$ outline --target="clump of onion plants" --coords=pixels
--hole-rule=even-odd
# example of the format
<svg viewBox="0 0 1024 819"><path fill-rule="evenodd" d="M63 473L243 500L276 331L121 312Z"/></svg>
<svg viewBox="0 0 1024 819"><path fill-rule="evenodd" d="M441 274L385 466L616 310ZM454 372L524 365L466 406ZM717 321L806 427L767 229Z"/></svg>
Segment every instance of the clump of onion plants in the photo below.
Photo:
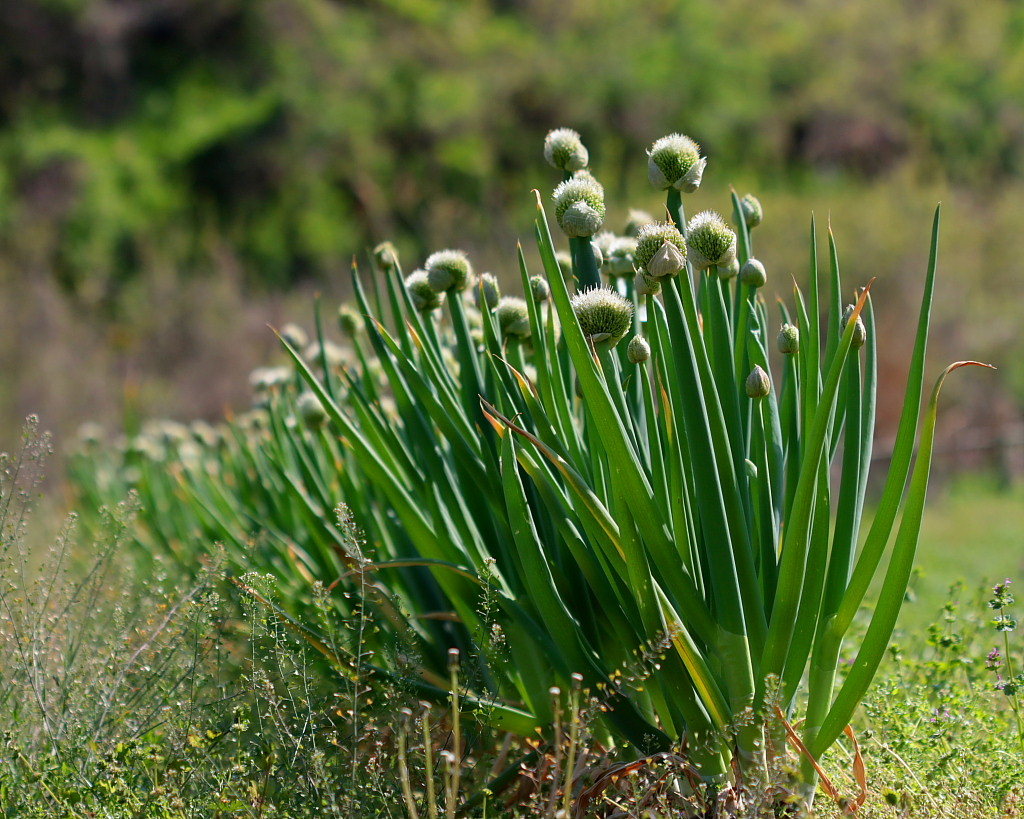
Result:
<svg viewBox="0 0 1024 819"><path fill-rule="evenodd" d="M535 253L514 255L518 294L485 275L474 281L472 262L461 250L441 250L408 275L391 245L372 256L373 276L353 269L354 320L345 321L351 354L328 361L322 321L317 320L317 352L306 354L284 337L292 378L268 380L256 425L230 424L217 443L223 480L203 468L140 470L160 487L160 503L191 499L169 524L153 520L150 540L188 561L192 531L225 542L238 565L275 571L299 601L315 580L327 587L338 608L372 616L375 625L330 651L350 653L367 674L405 680L425 697L447 698L446 658L453 647L474 659L459 706L522 737L552 723L552 689L571 691L575 674L601 704L597 740L627 756L681 748L710 787L748 786L789 756L801 761L806 795L813 794L817 759L844 734L883 657L904 597L919 536L935 434L938 393L950 365L925 394L925 358L936 272L939 213L937 209L898 434L876 513L865 522L865 497L872 460L878 365L869 281L847 290L831 230L823 263L812 218L806 287L774 316L761 293L770 273L754 254L754 228L771 222L755 197L732 197L730 218L708 210L687 219L683 197L700 187L707 162L696 142L678 134L656 141L648 156L648 176L665 195L665 222L631 211L628 240L605 234L606 196L577 133L553 131L544 155L563 175L550 200L558 230L552 233L543 196L536 199ZM331 510L344 501L366 539L359 556L347 549ZM873 584L880 590L865 631L851 639L850 626ZM621 675L643 657L642 680ZM845 649L855 658L841 675L838 660Z"/></svg>

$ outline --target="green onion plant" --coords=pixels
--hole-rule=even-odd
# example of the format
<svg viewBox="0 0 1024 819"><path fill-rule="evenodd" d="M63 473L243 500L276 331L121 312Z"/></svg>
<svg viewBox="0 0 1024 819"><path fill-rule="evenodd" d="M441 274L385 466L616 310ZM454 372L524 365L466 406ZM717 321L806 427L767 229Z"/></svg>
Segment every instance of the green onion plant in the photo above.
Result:
<svg viewBox="0 0 1024 819"><path fill-rule="evenodd" d="M554 721L551 688L573 692L575 674L601 704L601 740L635 755L682 748L713 788L755 778L788 755L799 755L807 795L814 795L816 760L843 735L885 654L911 574L928 486L939 390L953 363L925 393L925 365L940 220L937 208L897 438L874 516L864 516L874 440L878 353L869 282L844 290L836 242L829 228L823 256L812 218L805 288L775 314L761 295L767 269L754 255L754 231L766 217L757 198L732 196L729 220L709 210L687 218L683 197L700 186L707 163L695 141L676 133L655 142L649 154L648 177L665 195L664 220L631 211L629 237L604 232L605 190L587 168L590 156L576 132L561 128L549 135L544 155L562 174L551 203L560 235L553 233L543 196L536 194L535 249L513 257L520 293L500 294L496 277L476 274L466 253L445 249L406 274L390 243L371 253L372 277L353 266L354 301L338 317L349 347L340 365L317 314L316 340L308 350L281 334L291 366L259 373L260 407L213 432L180 431L149 446L130 445L106 463L93 452L75 464L78 489L93 506L130 487L144 498L139 539L147 555L163 554L194 568L206 543L221 542L234 565L277 575L295 624L316 639L303 607L320 583L341 613L368 612L374 627L323 652L350 672L399 678L442 700L450 695L449 650L461 650L461 710L524 736ZM850 644L851 626L872 587L878 590L863 632ZM787 750L790 731L800 736L799 751ZM362 548L352 547L351 527L361 531ZM840 656L849 651L854 661L840 673Z"/></svg>

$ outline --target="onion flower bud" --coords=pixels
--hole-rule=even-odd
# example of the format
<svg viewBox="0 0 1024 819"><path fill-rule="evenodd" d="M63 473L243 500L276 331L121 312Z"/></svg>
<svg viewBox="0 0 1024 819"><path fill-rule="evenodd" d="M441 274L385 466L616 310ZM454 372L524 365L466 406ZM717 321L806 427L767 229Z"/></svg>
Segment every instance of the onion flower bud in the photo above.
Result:
<svg viewBox="0 0 1024 819"><path fill-rule="evenodd" d="M623 339L632 326L634 308L631 302L612 289L604 287L593 287L579 292L572 297L571 304L584 335L594 345L608 342L609 346L613 346Z"/></svg>
<svg viewBox="0 0 1024 819"><path fill-rule="evenodd" d="M643 226L638 233L634 261L636 266L653 278L659 278L676 275L684 269L687 253L687 243L672 223L657 223Z"/></svg>
<svg viewBox="0 0 1024 819"><path fill-rule="evenodd" d="M759 399L767 396L771 390L771 383L768 375L766 371L758 365L755 366L746 380L745 385L746 394L753 399Z"/></svg>
<svg viewBox="0 0 1024 819"><path fill-rule="evenodd" d="M599 231L605 217L604 189L590 173L582 172L556 186L553 194L556 221L568 237L590 237Z"/></svg>
<svg viewBox="0 0 1024 819"><path fill-rule="evenodd" d="M784 355L791 355L799 352L799 331L797 327L788 323L784 323L781 327L777 337L777 347L780 353Z"/></svg>
<svg viewBox="0 0 1024 819"><path fill-rule="evenodd" d="M854 349L858 349L866 343L867 335L866 327L861 316L858 314L851 344ZM852 304L846 306L843 317L843 330L844 332L852 317L855 308Z"/></svg>
<svg viewBox="0 0 1024 819"><path fill-rule="evenodd" d="M304 426L315 429L323 425L327 420L327 414L322 405L318 397L312 392L303 392L298 398L296 402L296 410L298 418Z"/></svg>
<svg viewBox="0 0 1024 819"><path fill-rule="evenodd" d="M442 250L429 255L424 265L430 286L435 292L440 293L465 290L471 283L472 267L468 258L464 252L457 250Z"/></svg>
<svg viewBox="0 0 1024 819"><path fill-rule="evenodd" d="M607 258L613 244L617 238L613 232L605 230L598 233L593 236L592 243L595 249L595 253L599 253L599 257L602 261Z"/></svg>
<svg viewBox="0 0 1024 819"><path fill-rule="evenodd" d="M399 265L399 260L397 250L391 241L386 241L379 244L373 249L372 253L374 260L380 269L385 272L391 272L397 269Z"/></svg>
<svg viewBox="0 0 1024 819"><path fill-rule="evenodd" d="M496 316L499 327L504 337L509 338L527 338L531 333L531 329L528 305L524 299L510 296L501 298L497 305Z"/></svg>
<svg viewBox="0 0 1024 819"><path fill-rule="evenodd" d="M762 263L758 259L751 258L745 263L740 271L740 281L746 285L755 288L759 288L765 285L767 278L766 272Z"/></svg>
<svg viewBox="0 0 1024 819"><path fill-rule="evenodd" d="M568 128L561 128L550 131L546 136L544 143L544 157L549 164L558 169L568 172L573 172L586 168L589 161L588 149L583 145L579 132Z"/></svg>
<svg viewBox="0 0 1024 819"><path fill-rule="evenodd" d="M436 290L430 286L427 270L416 270L405 278L405 286L415 309L420 312L428 312L440 307L444 300L444 293Z"/></svg>
<svg viewBox="0 0 1024 819"><path fill-rule="evenodd" d="M649 296L655 295L661 292L662 284L660 280L651 276L646 271L640 270L634 279L634 287L635 291L638 295Z"/></svg>
<svg viewBox="0 0 1024 819"><path fill-rule="evenodd" d="M717 267L717 274L720 279L724 280L728 280L738 275L740 271L740 266L737 258L735 256L728 263L722 264Z"/></svg>
<svg viewBox="0 0 1024 819"><path fill-rule="evenodd" d="M538 303L546 301L550 295L550 287L546 279L538 275L530 277L529 282L533 298Z"/></svg>
<svg viewBox="0 0 1024 819"><path fill-rule="evenodd" d="M493 309L498 305L500 298L500 288L496 277L489 273L482 273L474 290L474 297L478 308L482 310L487 309Z"/></svg>
<svg viewBox="0 0 1024 819"><path fill-rule="evenodd" d="M637 244L635 239L628 237L616 237L611 243L604 257L603 269L610 277L617 278L630 276L634 275L634 255Z"/></svg>
<svg viewBox="0 0 1024 819"><path fill-rule="evenodd" d="M625 235L631 237L637 237L639 230L645 225L652 224L657 221L651 214L645 211L636 209L630 209L628 215L624 231Z"/></svg>
<svg viewBox="0 0 1024 819"><path fill-rule="evenodd" d="M712 211L704 211L691 218L688 224L686 243L691 263L696 270L704 270L715 265L728 265L736 255L736 235L720 215Z"/></svg>
<svg viewBox="0 0 1024 819"><path fill-rule="evenodd" d="M638 365L646 362L650 358L651 352L650 344L643 336L638 334L633 337L629 343L627 349L627 357L630 362Z"/></svg>
<svg viewBox="0 0 1024 819"><path fill-rule="evenodd" d="M288 343L294 349L299 350L305 347L309 342L307 333L299 326L293 323L288 323L281 328L280 335L281 339Z"/></svg>
<svg viewBox="0 0 1024 819"><path fill-rule="evenodd" d="M748 229L752 229L760 224L763 218L763 209L759 200L749 192L740 199L740 206L743 218Z"/></svg>
<svg viewBox="0 0 1024 819"><path fill-rule="evenodd" d="M572 276L572 259L570 254L565 251L558 251L555 255L556 261L563 278L563 279L568 281Z"/></svg>
<svg viewBox="0 0 1024 819"><path fill-rule="evenodd" d="M338 320L339 328L344 335L350 338L354 338L364 327L364 317L351 307L347 305L343 305L339 307L338 316Z"/></svg>
<svg viewBox="0 0 1024 819"><path fill-rule="evenodd" d="M315 366L320 366L325 359L328 367L340 367L346 362L347 356L346 350L338 345L328 340L321 345L318 341L312 342L303 352L304 359Z"/></svg>
<svg viewBox="0 0 1024 819"><path fill-rule="evenodd" d="M651 184L660 191L674 188L683 192L691 193L699 188L707 162L706 158L700 156L700 146L688 136L676 133L660 138L653 144L648 152L648 174Z"/></svg>

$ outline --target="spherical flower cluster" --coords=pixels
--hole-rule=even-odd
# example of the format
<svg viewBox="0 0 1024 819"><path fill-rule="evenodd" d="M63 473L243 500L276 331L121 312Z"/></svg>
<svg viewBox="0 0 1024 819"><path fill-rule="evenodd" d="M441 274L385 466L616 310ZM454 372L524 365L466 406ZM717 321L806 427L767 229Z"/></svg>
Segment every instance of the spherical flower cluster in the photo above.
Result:
<svg viewBox="0 0 1024 819"><path fill-rule="evenodd" d="M567 128L560 128L550 131L547 135L544 142L544 155L547 162L554 167L567 172L573 172L586 168L589 161L589 154L581 139L580 135L574 130Z"/></svg>
<svg viewBox="0 0 1024 819"><path fill-rule="evenodd" d="M466 254L462 251L449 249L436 252L429 256L424 265L430 286L435 292L440 293L465 290L471 284L472 267Z"/></svg>
<svg viewBox="0 0 1024 819"><path fill-rule="evenodd" d="M484 273L480 275L474 292L476 303L479 309L494 309L497 305L500 299L500 288L496 277L489 273Z"/></svg>
<svg viewBox="0 0 1024 819"><path fill-rule="evenodd" d="M525 300L518 297L509 296L501 298L497 305L496 316L499 327L504 337L525 338L531 334L531 329L528 306Z"/></svg>
<svg viewBox="0 0 1024 819"><path fill-rule="evenodd" d="M223 441L223 433L216 427L202 420L198 420L191 423L189 430L192 439L202 446L207 447L212 447L217 446Z"/></svg>
<svg viewBox="0 0 1024 819"><path fill-rule="evenodd" d="M603 269L610 277L625 277L634 275L634 256L637 244L636 239L628 237L615 237L608 249L604 254Z"/></svg>
<svg viewBox="0 0 1024 819"><path fill-rule="evenodd" d="M634 364L641 364L649 360L651 353L650 343L642 336L638 334L633 337L630 341L627 348L627 356L629 361Z"/></svg>
<svg viewBox="0 0 1024 819"><path fill-rule="evenodd" d="M415 309L423 313L440 307L444 300L444 293L436 291L430 284L427 271L423 270L416 270L405 278L405 286Z"/></svg>
<svg viewBox="0 0 1024 819"><path fill-rule="evenodd" d="M632 327L634 305L614 290L604 287L593 287L579 292L572 297L571 304L584 335L595 345L607 342L611 347L618 343Z"/></svg>
<svg viewBox="0 0 1024 819"><path fill-rule="evenodd" d="M339 328L344 335L350 338L355 337L363 328L364 322L363 316L351 307L347 305L339 306L338 317Z"/></svg>
<svg viewBox="0 0 1024 819"><path fill-rule="evenodd" d="M736 256L736 235L720 215L712 211L704 211L693 216L687 225L687 238L686 242L690 260L696 270L704 270L714 265L727 264Z"/></svg>
<svg viewBox="0 0 1024 819"><path fill-rule="evenodd" d="M308 343L308 336L301 326L293 323L288 323L281 328L280 335L281 339L293 348L297 350L304 348Z"/></svg>
<svg viewBox="0 0 1024 819"><path fill-rule="evenodd" d="M315 428L319 427L325 423L327 419L327 414L322 405L319 398L313 392L303 392L298 398L296 402L296 410L298 418L304 425L311 428Z"/></svg>
<svg viewBox="0 0 1024 819"><path fill-rule="evenodd" d="M653 224L656 220L651 214L645 211L636 209L630 209L627 220L624 232L626 236L636 237L639 231L644 225Z"/></svg>
<svg viewBox="0 0 1024 819"><path fill-rule="evenodd" d="M638 233L634 261L637 267L653 278L659 278L675 275L684 268L687 254L686 242L680 233L672 223L656 222L642 227Z"/></svg>
<svg viewBox="0 0 1024 819"><path fill-rule="evenodd" d="M289 367L261 367L253 370L249 376L249 384L257 394L283 387L291 381L294 372Z"/></svg>
<svg viewBox="0 0 1024 819"><path fill-rule="evenodd" d="M763 209L759 200L749 192L740 199L740 206L745 223L748 228L752 228L757 226L762 222L763 216Z"/></svg>
<svg viewBox="0 0 1024 819"><path fill-rule="evenodd" d="M595 253L599 253L602 261L607 258L612 246L618 237L611 231L604 230L594 235L592 239L592 243L595 249Z"/></svg>
<svg viewBox="0 0 1024 819"><path fill-rule="evenodd" d="M399 263L397 251L394 245L388 240L377 245L372 252L374 260L381 270L390 272L398 267Z"/></svg>
<svg viewBox="0 0 1024 819"><path fill-rule="evenodd" d="M338 345L328 340L321 345L319 341L315 341L308 345L302 354L306 361L319 368L325 359L328 367L338 367L344 364L347 358L346 350Z"/></svg>
<svg viewBox="0 0 1024 819"><path fill-rule="evenodd" d="M648 173L651 184L662 191L672 188L685 192L693 192L700 186L707 159L700 156L700 147L694 140L682 134L675 133L658 139L648 151Z"/></svg>
<svg viewBox="0 0 1024 819"><path fill-rule="evenodd" d="M596 179L587 172L582 172L556 186L553 196L556 221L569 238L592 236L601 228L605 214L604 189Z"/></svg>
<svg viewBox="0 0 1024 819"><path fill-rule="evenodd" d="M93 422L85 422L78 427L77 436L79 442L86 447L95 447L100 445L104 439L104 433L102 427Z"/></svg>
<svg viewBox="0 0 1024 819"><path fill-rule="evenodd" d="M546 279L538 275L530 277L529 281L532 297L538 302L544 302L550 297L550 287Z"/></svg>

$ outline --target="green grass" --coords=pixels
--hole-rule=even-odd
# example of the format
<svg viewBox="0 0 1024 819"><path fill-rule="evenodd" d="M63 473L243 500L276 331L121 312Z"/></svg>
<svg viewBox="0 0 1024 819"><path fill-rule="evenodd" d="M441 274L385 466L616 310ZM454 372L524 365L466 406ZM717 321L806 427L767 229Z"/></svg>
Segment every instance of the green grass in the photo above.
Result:
<svg viewBox="0 0 1024 819"><path fill-rule="evenodd" d="M1024 484L1006 490L985 476L965 476L934 492L925 515L916 564L918 570L912 585L912 600L903 610L899 623L903 630L912 631L928 624L946 601L951 583L961 580L967 589L991 585L1008 577L1024 585Z"/></svg>

